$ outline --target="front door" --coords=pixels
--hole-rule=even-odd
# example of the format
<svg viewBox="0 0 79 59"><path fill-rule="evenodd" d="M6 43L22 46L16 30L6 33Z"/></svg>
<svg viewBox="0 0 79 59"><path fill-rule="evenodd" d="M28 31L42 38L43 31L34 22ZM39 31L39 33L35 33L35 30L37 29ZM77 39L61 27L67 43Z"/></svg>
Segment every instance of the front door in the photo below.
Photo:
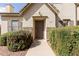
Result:
<svg viewBox="0 0 79 59"><path fill-rule="evenodd" d="M44 20L38 20L40 21L36 20L35 23L35 39L43 39L44 37Z"/></svg>

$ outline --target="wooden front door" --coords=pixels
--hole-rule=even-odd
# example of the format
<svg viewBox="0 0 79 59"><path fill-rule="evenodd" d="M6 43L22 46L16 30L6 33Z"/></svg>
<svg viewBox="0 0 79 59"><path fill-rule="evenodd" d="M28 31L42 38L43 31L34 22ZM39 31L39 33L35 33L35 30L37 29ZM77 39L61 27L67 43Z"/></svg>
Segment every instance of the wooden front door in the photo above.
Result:
<svg viewBox="0 0 79 59"><path fill-rule="evenodd" d="M39 20L35 21L35 39L43 39L44 37L44 20L40 20L38 21Z"/></svg>

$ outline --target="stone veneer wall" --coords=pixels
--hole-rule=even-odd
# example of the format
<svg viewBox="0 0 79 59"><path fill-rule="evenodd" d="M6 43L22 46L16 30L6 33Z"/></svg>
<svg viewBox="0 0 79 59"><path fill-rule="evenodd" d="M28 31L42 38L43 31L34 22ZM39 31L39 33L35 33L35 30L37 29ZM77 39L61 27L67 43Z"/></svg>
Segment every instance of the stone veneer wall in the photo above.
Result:
<svg viewBox="0 0 79 59"><path fill-rule="evenodd" d="M31 27L22 27L23 30L30 31L32 34L33 36L33 28Z"/></svg>

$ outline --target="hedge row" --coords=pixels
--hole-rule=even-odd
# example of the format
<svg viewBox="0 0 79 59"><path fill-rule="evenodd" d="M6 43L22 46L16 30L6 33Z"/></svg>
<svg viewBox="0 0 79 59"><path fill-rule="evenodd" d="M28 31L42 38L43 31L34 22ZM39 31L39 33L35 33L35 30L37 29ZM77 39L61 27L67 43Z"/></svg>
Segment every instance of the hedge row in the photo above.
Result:
<svg viewBox="0 0 79 59"><path fill-rule="evenodd" d="M5 35L1 35L0 38L0 46L6 46L7 42L7 37Z"/></svg>
<svg viewBox="0 0 79 59"><path fill-rule="evenodd" d="M0 45L2 46L6 45L4 46L7 46L10 51L14 51L13 52L22 50L27 49L29 48L32 42L32 36L30 32L29 31L25 31L21 30L22 31L13 32L9 32L2 35L1 34L0 41Z"/></svg>
<svg viewBox="0 0 79 59"><path fill-rule="evenodd" d="M49 30L49 37L50 35L49 40L51 44L52 49L55 51L56 55L65 56L79 56L79 27L66 27L62 28L55 28L51 30Z"/></svg>

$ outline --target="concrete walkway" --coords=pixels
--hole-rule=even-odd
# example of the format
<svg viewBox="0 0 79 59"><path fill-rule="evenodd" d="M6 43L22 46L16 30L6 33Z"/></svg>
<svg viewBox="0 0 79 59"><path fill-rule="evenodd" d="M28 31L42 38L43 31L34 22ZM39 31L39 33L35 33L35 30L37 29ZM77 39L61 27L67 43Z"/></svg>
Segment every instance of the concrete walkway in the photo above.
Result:
<svg viewBox="0 0 79 59"><path fill-rule="evenodd" d="M46 40L42 39L38 40L35 40L33 44L31 46L26 55L27 56L55 56L54 52L52 50L49 46Z"/></svg>

